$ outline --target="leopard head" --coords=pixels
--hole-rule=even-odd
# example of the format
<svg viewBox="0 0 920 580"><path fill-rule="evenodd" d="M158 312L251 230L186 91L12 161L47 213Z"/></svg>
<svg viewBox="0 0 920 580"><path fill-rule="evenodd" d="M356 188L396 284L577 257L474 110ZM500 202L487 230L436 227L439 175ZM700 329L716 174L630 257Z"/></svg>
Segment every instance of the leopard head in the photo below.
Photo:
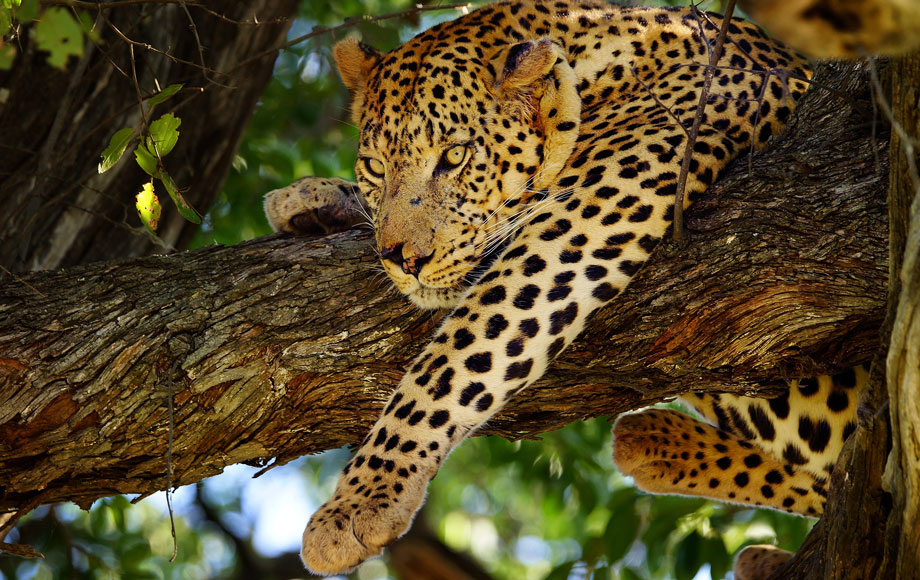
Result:
<svg viewBox="0 0 920 580"><path fill-rule="evenodd" d="M458 32L445 39L436 27L386 55L352 39L339 42L333 52L341 76L352 95L352 118L361 131L355 174L374 219L377 248L384 268L397 287L421 308L442 308L454 305L495 259L516 230L514 224L527 217L527 209L542 199L573 151L579 128L581 104L576 85L576 76L559 46L546 39L509 44L497 38L493 44Z"/></svg>

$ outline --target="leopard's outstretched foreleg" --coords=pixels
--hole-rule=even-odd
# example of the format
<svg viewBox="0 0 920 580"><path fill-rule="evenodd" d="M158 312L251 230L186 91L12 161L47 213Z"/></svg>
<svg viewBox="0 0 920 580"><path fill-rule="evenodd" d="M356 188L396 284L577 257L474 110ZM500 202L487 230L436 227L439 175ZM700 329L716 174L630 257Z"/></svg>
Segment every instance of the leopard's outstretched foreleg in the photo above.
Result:
<svg viewBox="0 0 920 580"><path fill-rule="evenodd" d="M798 467L778 459L755 444L677 411L662 409L649 409L642 412L621 416L614 427L614 460L622 473L632 476L637 487L650 492L699 496L730 502L768 507L789 512L816 517L821 515L826 499L826 481Z"/></svg>

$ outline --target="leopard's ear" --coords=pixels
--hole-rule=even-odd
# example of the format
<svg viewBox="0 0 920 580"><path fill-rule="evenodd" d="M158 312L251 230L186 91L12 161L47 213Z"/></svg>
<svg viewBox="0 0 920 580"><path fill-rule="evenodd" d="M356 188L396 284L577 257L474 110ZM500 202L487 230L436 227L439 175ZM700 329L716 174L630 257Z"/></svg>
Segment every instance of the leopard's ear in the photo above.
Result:
<svg viewBox="0 0 920 580"><path fill-rule="evenodd" d="M497 71L491 90L504 112L531 120L544 135L544 159L533 185L534 189L542 189L552 183L574 149L579 131L581 114L581 100L577 88L577 78L567 59L564 49L545 37L535 41L525 41L500 50L489 64Z"/></svg>
<svg viewBox="0 0 920 580"><path fill-rule="evenodd" d="M497 55L495 64L500 67L493 86L493 93L500 99L504 100L524 96L516 93L533 93L542 79L550 72L560 56L556 45L547 38L535 41L526 41L511 45Z"/></svg>
<svg viewBox="0 0 920 580"><path fill-rule="evenodd" d="M333 54L340 75L347 88L353 93L362 91L366 85L371 70L380 60L382 53L370 46L360 42L353 37L349 37L337 43L333 48Z"/></svg>

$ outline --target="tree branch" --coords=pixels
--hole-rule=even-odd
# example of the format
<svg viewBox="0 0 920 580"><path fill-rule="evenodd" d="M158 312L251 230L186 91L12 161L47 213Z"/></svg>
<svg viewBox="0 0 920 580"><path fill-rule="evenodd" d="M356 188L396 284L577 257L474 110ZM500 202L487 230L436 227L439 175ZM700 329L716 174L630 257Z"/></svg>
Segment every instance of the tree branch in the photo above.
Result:
<svg viewBox="0 0 920 580"><path fill-rule="evenodd" d="M230 247L211 247L187 253L29 274L0 286L0 512L67 499L85 506L98 497L118 493L148 494L165 487L169 383L175 398L174 485L193 483L237 462L282 464L298 456L361 440L384 400L437 325L439 317L412 309L382 277L369 274L377 261L367 233L347 232L319 240L274 236ZM878 345L878 328L884 315L887 262L885 192L887 168L875 165L875 154L885 143L873 142L864 74L855 67L823 68L821 81L858 97L862 111L821 90L806 98L786 137L750 162L736 163L710 195L687 215L692 244L685 248L661 247L619 300L594 318L585 334L556 361L548 374L495 418L483 432L521 439L580 418L616 414L691 389L769 392L779 377L831 370L869 358Z"/></svg>

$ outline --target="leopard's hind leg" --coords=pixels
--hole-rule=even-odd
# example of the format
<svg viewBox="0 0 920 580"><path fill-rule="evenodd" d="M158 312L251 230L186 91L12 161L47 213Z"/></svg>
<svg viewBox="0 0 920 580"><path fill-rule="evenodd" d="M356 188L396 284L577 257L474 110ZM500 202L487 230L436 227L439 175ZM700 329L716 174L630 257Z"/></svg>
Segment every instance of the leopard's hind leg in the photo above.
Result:
<svg viewBox="0 0 920 580"><path fill-rule="evenodd" d="M826 497L825 480L774 456L750 441L673 410L661 409L648 409L642 412L621 416L614 427L614 461L623 473L632 477L638 488L654 493L700 496L729 502L768 507L801 515L818 516L823 512Z"/></svg>
<svg viewBox="0 0 920 580"><path fill-rule="evenodd" d="M735 580L766 580L793 557L794 553L769 545L750 545L741 550L737 555L734 562L733 571Z"/></svg>

